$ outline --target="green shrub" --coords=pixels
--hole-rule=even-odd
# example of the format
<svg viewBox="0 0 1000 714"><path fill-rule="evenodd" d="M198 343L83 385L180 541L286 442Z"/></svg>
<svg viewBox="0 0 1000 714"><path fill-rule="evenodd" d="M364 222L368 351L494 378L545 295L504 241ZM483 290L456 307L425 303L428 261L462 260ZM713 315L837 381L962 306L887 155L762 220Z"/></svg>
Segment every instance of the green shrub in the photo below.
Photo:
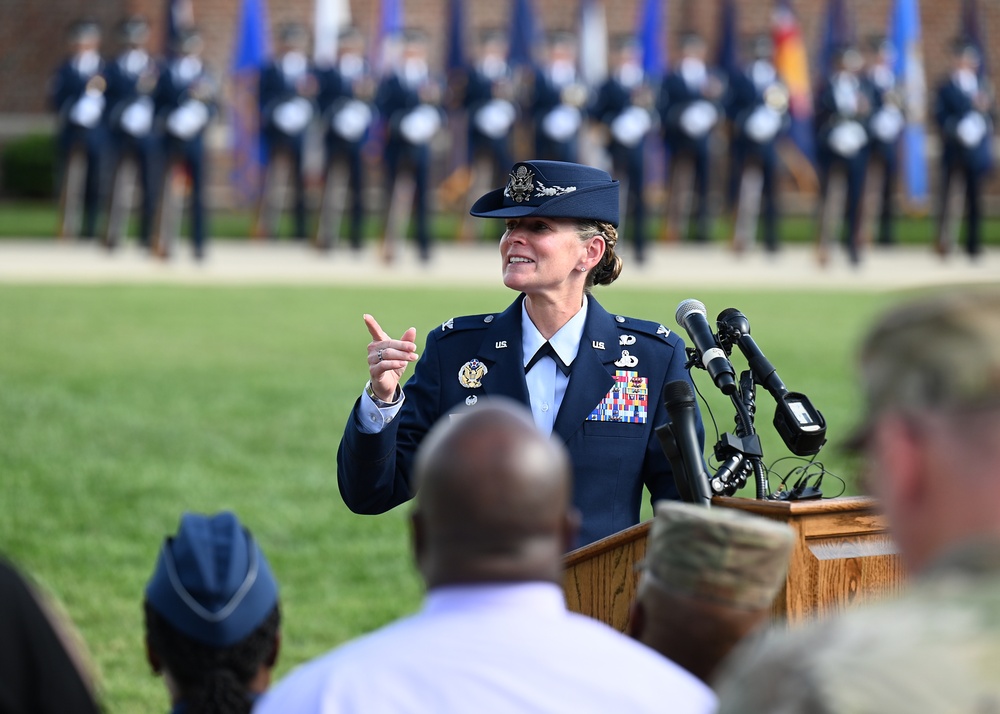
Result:
<svg viewBox="0 0 1000 714"><path fill-rule="evenodd" d="M55 196L55 137L47 134L34 134L13 140L6 144L0 157L0 168L2 172L4 193L9 196L32 198L51 198Z"/></svg>

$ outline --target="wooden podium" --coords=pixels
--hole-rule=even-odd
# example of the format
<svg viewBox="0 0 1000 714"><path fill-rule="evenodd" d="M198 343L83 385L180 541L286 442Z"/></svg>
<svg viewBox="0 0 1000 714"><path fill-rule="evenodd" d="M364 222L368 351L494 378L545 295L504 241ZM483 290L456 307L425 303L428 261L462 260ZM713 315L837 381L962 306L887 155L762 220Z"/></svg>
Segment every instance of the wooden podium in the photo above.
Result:
<svg viewBox="0 0 1000 714"><path fill-rule="evenodd" d="M903 579L903 571L893 543L887 533L885 521L874 500L866 497L851 497L795 502L715 497L713 507L733 508L786 523L794 530L796 537L785 584L772 605L772 616L794 623L846 609L897 591ZM635 594L639 574L637 566L645 555L647 537L651 521L647 521L569 553L565 557L564 588L569 609L594 617L622 631L627 627L629 608Z"/></svg>

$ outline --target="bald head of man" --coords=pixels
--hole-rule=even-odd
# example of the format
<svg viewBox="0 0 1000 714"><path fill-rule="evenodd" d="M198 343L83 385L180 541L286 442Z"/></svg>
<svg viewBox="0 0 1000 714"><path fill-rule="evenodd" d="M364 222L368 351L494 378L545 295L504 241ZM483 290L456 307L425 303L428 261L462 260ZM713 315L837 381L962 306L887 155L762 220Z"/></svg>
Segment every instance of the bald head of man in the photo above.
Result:
<svg viewBox="0 0 1000 714"><path fill-rule="evenodd" d="M491 399L460 417L442 420L431 430L417 454L415 476L418 493L411 521L416 563L428 587L463 584L536 581L562 582L562 556L573 544L580 518L571 504L571 468L565 448L538 432L528 411L521 405L505 399Z"/></svg>

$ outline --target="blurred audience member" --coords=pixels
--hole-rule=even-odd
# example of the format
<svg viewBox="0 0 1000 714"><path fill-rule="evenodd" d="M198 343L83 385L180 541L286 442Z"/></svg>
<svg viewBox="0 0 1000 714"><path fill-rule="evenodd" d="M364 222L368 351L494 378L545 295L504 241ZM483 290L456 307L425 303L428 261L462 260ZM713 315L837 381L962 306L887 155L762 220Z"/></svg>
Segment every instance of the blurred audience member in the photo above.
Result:
<svg viewBox="0 0 1000 714"><path fill-rule="evenodd" d="M561 586L563 554L573 541L579 518L570 505L571 472L565 447L539 433L528 409L503 399L479 403L459 418L441 420L422 443L416 464L417 505L412 517L412 538L416 562L429 590L422 611L342 647L294 671L260 702L259 714L295 712L433 712L441 714L452 712L711 712L716 705L711 691L691 674L642 645L596 621L567 611Z"/></svg>
<svg viewBox="0 0 1000 714"><path fill-rule="evenodd" d="M868 334L861 349L861 379L867 404L865 420L849 443L865 455L867 484L881 501L904 563L917 578L900 598L795 630L775 630L762 639L741 646L723 668L718 687L724 713L840 714L846 712L943 712L971 714L995 710L1000 702L1000 617L1000 384L1000 290L965 288L914 299L886 313Z"/></svg>
<svg viewBox="0 0 1000 714"><path fill-rule="evenodd" d="M710 508L681 502L659 501L656 506L638 590L629 623L630 634L705 681L709 682L717 667L739 641L767 619L773 601L784 582L794 538L790 528L775 521L722 508Z"/></svg>
<svg viewBox="0 0 1000 714"><path fill-rule="evenodd" d="M77 645L78 637L69 622L59 614L11 564L0 558L0 712L8 714L96 714L99 710L93 695L93 684L83 653Z"/></svg>
<svg viewBox="0 0 1000 714"><path fill-rule="evenodd" d="M163 676L169 694L173 714L242 714L250 712L253 702L268 687L280 644L280 618L277 583L257 542L230 511L210 516L190 513L183 514L176 535L166 538L146 590L144 604L147 658L154 673Z"/></svg>

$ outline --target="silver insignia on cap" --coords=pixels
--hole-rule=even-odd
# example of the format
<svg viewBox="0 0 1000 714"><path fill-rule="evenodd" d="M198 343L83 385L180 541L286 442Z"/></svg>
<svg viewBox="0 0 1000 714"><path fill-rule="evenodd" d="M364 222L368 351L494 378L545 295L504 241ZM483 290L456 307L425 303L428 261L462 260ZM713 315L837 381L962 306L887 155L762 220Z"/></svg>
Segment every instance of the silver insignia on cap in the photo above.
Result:
<svg viewBox="0 0 1000 714"><path fill-rule="evenodd" d="M517 203L521 203L529 200L533 194L534 174L524 165L520 165L510 175L507 190L508 195Z"/></svg>

